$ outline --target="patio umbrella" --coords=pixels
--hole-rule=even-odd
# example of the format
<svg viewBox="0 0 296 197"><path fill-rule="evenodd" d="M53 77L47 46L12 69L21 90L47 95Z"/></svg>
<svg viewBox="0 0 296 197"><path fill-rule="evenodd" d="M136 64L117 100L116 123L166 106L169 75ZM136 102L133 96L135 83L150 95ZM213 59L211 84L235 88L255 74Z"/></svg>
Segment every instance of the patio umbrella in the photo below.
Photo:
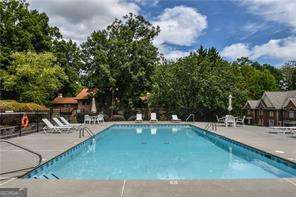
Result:
<svg viewBox="0 0 296 197"><path fill-rule="evenodd" d="M95 99L93 96L92 100L91 111L91 113L96 113L97 111L96 106Z"/></svg>
<svg viewBox="0 0 296 197"><path fill-rule="evenodd" d="M230 94L228 98L229 98L228 111L231 112L233 108L232 107L232 95Z"/></svg>

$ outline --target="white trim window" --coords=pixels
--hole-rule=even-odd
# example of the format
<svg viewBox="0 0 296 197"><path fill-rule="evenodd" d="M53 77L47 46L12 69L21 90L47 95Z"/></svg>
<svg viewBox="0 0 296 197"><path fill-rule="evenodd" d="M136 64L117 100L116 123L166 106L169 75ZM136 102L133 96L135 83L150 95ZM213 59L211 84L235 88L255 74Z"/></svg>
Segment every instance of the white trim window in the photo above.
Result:
<svg viewBox="0 0 296 197"><path fill-rule="evenodd" d="M288 117L290 118L294 118L295 116L295 115L294 111L290 111L287 113L289 113Z"/></svg>
<svg viewBox="0 0 296 197"><path fill-rule="evenodd" d="M274 111L269 111L269 117L274 117Z"/></svg>

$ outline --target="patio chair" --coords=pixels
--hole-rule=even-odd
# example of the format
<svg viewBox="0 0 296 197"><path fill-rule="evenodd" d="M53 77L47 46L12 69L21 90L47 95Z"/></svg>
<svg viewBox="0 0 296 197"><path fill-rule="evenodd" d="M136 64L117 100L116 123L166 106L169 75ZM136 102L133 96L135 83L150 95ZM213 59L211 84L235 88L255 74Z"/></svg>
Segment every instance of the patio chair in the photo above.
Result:
<svg viewBox="0 0 296 197"><path fill-rule="evenodd" d="M138 122L142 122L143 121L142 114L136 114L136 120L134 121Z"/></svg>
<svg viewBox="0 0 296 197"><path fill-rule="evenodd" d="M84 115L84 124L88 124L86 123L91 124L92 122L92 120L90 116L88 115Z"/></svg>
<svg viewBox="0 0 296 197"><path fill-rule="evenodd" d="M223 117L219 118L216 114L217 123L221 123L225 124L225 117Z"/></svg>
<svg viewBox="0 0 296 197"><path fill-rule="evenodd" d="M172 120L170 121L175 122L181 122L181 118L180 120L177 115L172 115Z"/></svg>
<svg viewBox="0 0 296 197"><path fill-rule="evenodd" d="M244 126L245 116L242 117L244 118L239 119L241 118L237 118L236 123L237 124L242 124L240 125Z"/></svg>
<svg viewBox="0 0 296 197"><path fill-rule="evenodd" d="M103 114L99 114L96 119L95 122L100 123L100 122L103 123L104 122L104 118Z"/></svg>
<svg viewBox="0 0 296 197"><path fill-rule="evenodd" d="M226 126L231 126L236 127L236 118L234 116L230 115L226 115L225 118L225 126L228 127Z"/></svg>
<svg viewBox="0 0 296 197"><path fill-rule="evenodd" d="M46 133L60 133L65 132L69 133L70 132L72 128L70 127L58 126L54 126L48 119L44 118L42 120L45 124L46 125L43 129L45 134Z"/></svg>
<svg viewBox="0 0 296 197"><path fill-rule="evenodd" d="M150 116L150 122L157 122L158 121L157 118L156 113L151 113Z"/></svg>

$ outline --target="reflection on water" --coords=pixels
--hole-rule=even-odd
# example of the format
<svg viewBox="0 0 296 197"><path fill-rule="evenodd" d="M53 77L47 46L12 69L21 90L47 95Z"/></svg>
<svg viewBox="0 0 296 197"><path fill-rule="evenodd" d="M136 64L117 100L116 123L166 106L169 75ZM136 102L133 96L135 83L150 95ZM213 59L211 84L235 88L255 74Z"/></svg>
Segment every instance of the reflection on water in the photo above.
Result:
<svg viewBox="0 0 296 197"><path fill-rule="evenodd" d="M143 130L142 128L136 128L136 130L137 134L141 134Z"/></svg>
<svg viewBox="0 0 296 197"><path fill-rule="evenodd" d="M177 133L178 132L178 128L174 127L172 129L172 133Z"/></svg>
<svg viewBox="0 0 296 197"><path fill-rule="evenodd" d="M156 135L157 131L157 128L151 128L151 135Z"/></svg>

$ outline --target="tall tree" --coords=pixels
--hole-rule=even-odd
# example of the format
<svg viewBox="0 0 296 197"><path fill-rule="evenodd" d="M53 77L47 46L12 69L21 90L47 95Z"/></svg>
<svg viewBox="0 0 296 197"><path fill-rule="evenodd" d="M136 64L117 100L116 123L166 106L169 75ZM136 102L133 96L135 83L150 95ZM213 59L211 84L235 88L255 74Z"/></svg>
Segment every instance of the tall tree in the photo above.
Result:
<svg viewBox="0 0 296 197"><path fill-rule="evenodd" d="M283 67L282 66L283 80L283 88L286 90L296 90L296 61L290 61L286 63L285 63Z"/></svg>
<svg viewBox="0 0 296 197"><path fill-rule="evenodd" d="M57 59L57 61L63 69L68 78L68 80L64 82L63 86L60 91L62 93L67 96L72 96L76 94L79 89L81 89L81 79L79 74L81 70L81 67L83 63L82 61L80 48L78 47L76 43L71 40L67 41L63 40L55 40L53 45L53 49L52 50Z"/></svg>
<svg viewBox="0 0 296 197"><path fill-rule="evenodd" d="M100 91L98 95L102 104L112 105L113 98L116 97L119 102L119 106L127 108L138 104L139 100L139 96L142 92L147 91L151 88L151 76L154 71L154 66L158 59L158 49L153 45L152 41L159 32L159 28L153 26L141 16L131 14L124 16L123 20L117 19L105 30L93 32L86 42L82 44L83 59L85 63L85 71L87 75L88 84L98 87Z"/></svg>
<svg viewBox="0 0 296 197"><path fill-rule="evenodd" d="M12 55L13 62L9 69L0 71L0 77L4 79L3 85L5 90L11 91L15 94L18 101L25 102L34 102L42 104L46 104L50 101L51 97L62 85L63 81L67 80L62 68L56 64L56 59L52 53L42 53L38 54L30 52L26 53L22 52L17 52Z"/></svg>
<svg viewBox="0 0 296 197"><path fill-rule="evenodd" d="M5 69L9 63L9 59L12 52L21 51L34 51L39 52L50 51L52 46L52 41L57 38L61 37L58 28L49 26L48 22L49 20L45 13L40 13L35 10L30 11L28 7L28 3L24 0L2 0L0 3L0 68Z"/></svg>

